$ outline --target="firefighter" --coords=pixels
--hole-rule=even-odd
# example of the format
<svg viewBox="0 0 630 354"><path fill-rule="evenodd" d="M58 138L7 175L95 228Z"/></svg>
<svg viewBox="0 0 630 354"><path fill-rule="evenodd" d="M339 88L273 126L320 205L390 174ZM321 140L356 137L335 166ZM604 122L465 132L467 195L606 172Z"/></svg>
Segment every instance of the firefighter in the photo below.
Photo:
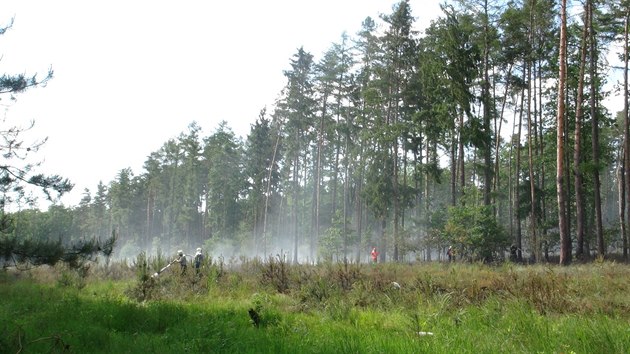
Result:
<svg viewBox="0 0 630 354"><path fill-rule="evenodd" d="M372 260L373 263L377 263L378 259L379 252L376 250L376 246L375 248L374 246L371 252L371 256Z"/></svg>

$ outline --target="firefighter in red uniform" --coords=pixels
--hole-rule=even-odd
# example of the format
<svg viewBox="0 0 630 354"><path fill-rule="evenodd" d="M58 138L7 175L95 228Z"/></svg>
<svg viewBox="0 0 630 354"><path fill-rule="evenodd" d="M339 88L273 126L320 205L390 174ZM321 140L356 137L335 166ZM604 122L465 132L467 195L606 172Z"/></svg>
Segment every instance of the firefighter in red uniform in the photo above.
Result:
<svg viewBox="0 0 630 354"><path fill-rule="evenodd" d="M376 247L373 247L372 252L371 250L371 255L373 263L377 263L379 253L376 249Z"/></svg>

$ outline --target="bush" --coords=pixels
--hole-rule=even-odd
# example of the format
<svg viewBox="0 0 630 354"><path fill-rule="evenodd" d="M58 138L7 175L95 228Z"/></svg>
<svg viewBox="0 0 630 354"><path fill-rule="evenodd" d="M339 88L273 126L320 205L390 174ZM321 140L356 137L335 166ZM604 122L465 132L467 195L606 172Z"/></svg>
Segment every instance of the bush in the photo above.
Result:
<svg viewBox="0 0 630 354"><path fill-rule="evenodd" d="M445 236L448 242L452 244L461 258L471 261L480 260L487 263L503 259L503 251L509 246L507 234L492 215L492 208L489 206L457 206L455 207L450 207L448 213L448 219L445 226Z"/></svg>

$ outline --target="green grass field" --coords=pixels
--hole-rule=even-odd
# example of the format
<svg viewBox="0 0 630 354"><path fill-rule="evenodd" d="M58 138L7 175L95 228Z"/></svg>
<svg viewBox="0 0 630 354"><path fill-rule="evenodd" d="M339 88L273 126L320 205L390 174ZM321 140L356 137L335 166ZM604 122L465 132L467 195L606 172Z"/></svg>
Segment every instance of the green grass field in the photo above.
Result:
<svg viewBox="0 0 630 354"><path fill-rule="evenodd" d="M182 277L174 268L156 278L149 277L159 265L141 267L116 264L106 267L94 267L87 273L78 273L60 267L19 272L5 270L0 275L0 353L7 353L414 353L630 353L630 266L605 262L571 267L461 264L436 263L411 265L395 264L363 265L353 264L293 265L271 260L266 262L242 260L228 264L209 261L199 277L190 271Z"/></svg>

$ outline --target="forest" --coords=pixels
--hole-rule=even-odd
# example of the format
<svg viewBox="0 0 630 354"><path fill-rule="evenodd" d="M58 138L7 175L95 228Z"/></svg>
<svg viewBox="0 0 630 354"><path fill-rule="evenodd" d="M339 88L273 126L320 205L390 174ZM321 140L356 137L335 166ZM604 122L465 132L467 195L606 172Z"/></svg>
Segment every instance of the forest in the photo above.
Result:
<svg viewBox="0 0 630 354"><path fill-rule="evenodd" d="M274 101L262 108L246 137L237 137L225 120L204 137L200 121L191 121L188 129L148 154L142 170L120 169L115 179L86 190L77 206L51 205L46 211L35 208L6 212L8 186L3 166L2 237L6 240L46 240L68 244L115 237L114 259L133 259L140 253L174 255L179 248L190 254L198 247L214 257L263 259L280 255L295 264L331 261L369 262L371 248L379 249L378 262L444 261L451 246L456 260L489 262L511 261L527 263L551 262L563 264L605 258L628 262L630 211L630 118L628 114L628 53L630 2L526 0L445 1L442 15L421 31L415 27L414 9L404 0L393 5L390 13L365 18L356 34L343 34L318 59L304 47L297 48L283 73L287 83ZM623 96L623 106L612 112L605 104L611 96Z"/></svg>

